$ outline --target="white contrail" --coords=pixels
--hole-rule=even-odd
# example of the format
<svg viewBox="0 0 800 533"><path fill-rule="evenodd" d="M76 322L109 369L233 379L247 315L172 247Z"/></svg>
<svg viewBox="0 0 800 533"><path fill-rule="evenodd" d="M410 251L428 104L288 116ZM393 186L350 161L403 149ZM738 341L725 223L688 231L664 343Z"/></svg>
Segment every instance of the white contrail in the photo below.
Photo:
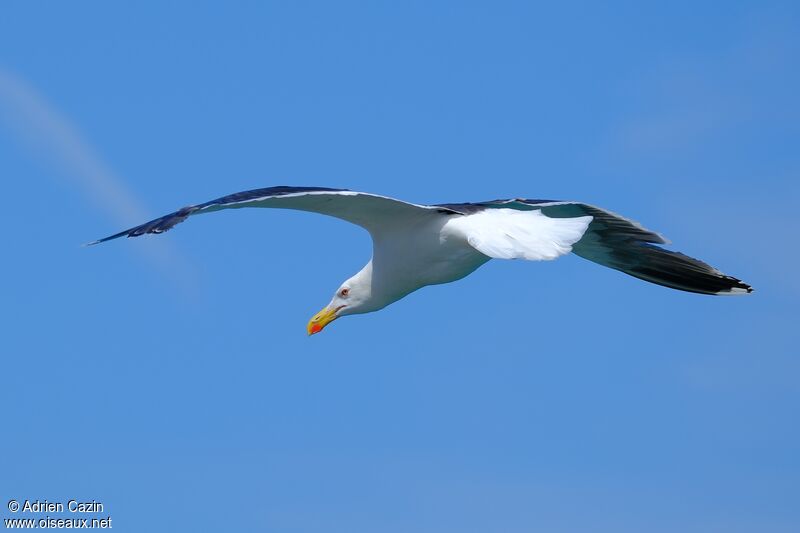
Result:
<svg viewBox="0 0 800 533"><path fill-rule="evenodd" d="M45 156L75 184L99 210L103 212L119 227L126 227L140 223L148 218L147 212L123 181L102 159L69 119L52 106L32 85L17 75L0 68L0 122L4 122L16 133L18 138L35 148L37 156ZM176 250L163 241L159 241L136 247L152 265L172 278L179 280L183 288L187 288L187 276L193 278L189 262L182 259ZM76 245L83 241L76 235Z"/></svg>

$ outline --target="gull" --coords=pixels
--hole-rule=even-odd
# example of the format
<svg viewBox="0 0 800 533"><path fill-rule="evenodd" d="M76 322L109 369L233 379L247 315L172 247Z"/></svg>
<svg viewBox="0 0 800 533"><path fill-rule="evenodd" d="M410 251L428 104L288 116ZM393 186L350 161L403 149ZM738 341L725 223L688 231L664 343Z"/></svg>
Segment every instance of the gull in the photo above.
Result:
<svg viewBox="0 0 800 533"><path fill-rule="evenodd" d="M169 214L88 244L94 245L117 238L163 233L191 216L227 209L258 207L291 209L325 214L359 225L372 236L373 252L371 259L362 269L339 286L329 303L307 323L308 335L316 334L339 317L377 311L425 286L453 282L470 274L491 259L552 260L571 252L585 259L646 281L674 289L708 295L748 294L753 290L749 285L689 256L662 248L668 241L659 234L646 229L638 223L601 208L578 202L515 198L480 202L419 205L375 194L333 188L276 186L234 193L208 202L188 206Z"/></svg>

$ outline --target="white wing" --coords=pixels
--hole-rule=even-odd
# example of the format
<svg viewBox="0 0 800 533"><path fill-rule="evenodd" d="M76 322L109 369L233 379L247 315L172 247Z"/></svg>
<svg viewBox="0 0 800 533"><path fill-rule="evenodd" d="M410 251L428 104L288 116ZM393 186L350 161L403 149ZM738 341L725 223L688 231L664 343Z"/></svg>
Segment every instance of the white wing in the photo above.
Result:
<svg viewBox="0 0 800 533"><path fill-rule="evenodd" d="M339 218L363 227L373 234L378 232L390 222L395 222L403 217L415 217L443 214L458 214L458 212L443 206L430 206L413 204L374 194L346 190L315 187L294 187L278 186L235 193L197 205L188 206L169 214L88 244L92 245L121 237L135 237L146 234L157 234L167 231L190 216L227 209L251 207L292 209L319 213Z"/></svg>
<svg viewBox="0 0 800 533"><path fill-rule="evenodd" d="M582 238L594 217L584 216L569 218L552 218L545 215L539 210L524 211L512 209L499 208L480 211L470 215L451 219L447 224L450 229L462 235L472 247L491 258L505 259L551 260L572 251L572 246Z"/></svg>
<svg viewBox="0 0 800 533"><path fill-rule="evenodd" d="M737 278L726 275L708 264L680 253L661 248L658 244L668 244L667 240L659 234L648 230L636 222L600 208L583 203L542 200L514 199L465 204L446 204L442 206L464 213L463 226L468 243L486 255L497 258L552 259L571 251L586 259L649 282L680 290L704 294L743 294L752 292L752 288ZM506 212L502 215L492 216L495 212Z"/></svg>

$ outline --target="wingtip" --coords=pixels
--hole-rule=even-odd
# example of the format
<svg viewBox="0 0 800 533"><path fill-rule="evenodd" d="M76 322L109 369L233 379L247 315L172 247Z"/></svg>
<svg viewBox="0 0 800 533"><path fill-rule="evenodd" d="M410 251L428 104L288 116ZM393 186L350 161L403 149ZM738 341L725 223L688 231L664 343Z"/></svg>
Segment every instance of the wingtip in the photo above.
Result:
<svg viewBox="0 0 800 533"><path fill-rule="evenodd" d="M723 295L735 295L733 296L752 294L754 291L753 287L739 280L736 280L736 285L725 291L721 291L716 294Z"/></svg>

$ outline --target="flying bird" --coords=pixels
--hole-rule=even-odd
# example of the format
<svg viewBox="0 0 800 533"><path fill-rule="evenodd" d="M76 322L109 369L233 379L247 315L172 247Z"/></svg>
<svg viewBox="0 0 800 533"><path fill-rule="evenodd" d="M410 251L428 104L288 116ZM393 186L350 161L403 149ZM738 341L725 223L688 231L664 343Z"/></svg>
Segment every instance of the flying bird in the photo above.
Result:
<svg viewBox="0 0 800 533"><path fill-rule="evenodd" d="M361 226L370 233L373 243L373 256L362 269L339 286L329 304L311 318L307 326L308 335L316 334L339 317L376 311L425 286L453 282L468 275L491 259L553 260L570 252L601 265L612 268L646 281L679 290L710 295L746 294L753 291L750 286L696 259L659 247L668 240L635 222L603 209L583 203L519 198L470 203L418 205L375 194L332 188L279 186L239 192L182 209L129 229L90 243L94 245L117 238L163 233L191 216L226 209L253 207L295 209L333 216Z"/></svg>

